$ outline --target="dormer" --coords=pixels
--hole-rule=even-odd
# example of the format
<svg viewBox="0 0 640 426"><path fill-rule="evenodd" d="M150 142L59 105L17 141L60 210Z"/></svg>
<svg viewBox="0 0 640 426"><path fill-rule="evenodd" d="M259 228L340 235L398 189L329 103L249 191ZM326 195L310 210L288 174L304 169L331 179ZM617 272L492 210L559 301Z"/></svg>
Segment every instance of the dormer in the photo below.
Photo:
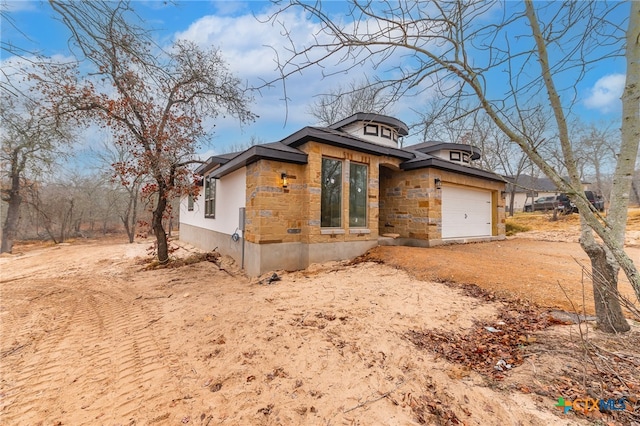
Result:
<svg viewBox="0 0 640 426"><path fill-rule="evenodd" d="M400 137L408 135L408 128L406 124L395 118L383 115L371 113L357 113L328 127L329 128L347 133L377 144L397 148Z"/></svg>
<svg viewBox="0 0 640 426"><path fill-rule="evenodd" d="M455 163L465 165L471 165L472 161L480 158L480 150L477 148L470 145L463 144L449 143L434 141L429 141L410 146L405 148L431 155L435 157Z"/></svg>

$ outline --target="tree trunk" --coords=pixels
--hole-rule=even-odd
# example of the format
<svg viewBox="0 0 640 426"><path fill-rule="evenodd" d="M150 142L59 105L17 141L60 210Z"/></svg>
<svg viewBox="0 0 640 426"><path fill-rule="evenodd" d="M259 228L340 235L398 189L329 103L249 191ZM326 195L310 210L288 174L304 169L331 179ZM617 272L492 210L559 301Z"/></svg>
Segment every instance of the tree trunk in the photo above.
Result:
<svg viewBox="0 0 640 426"><path fill-rule="evenodd" d="M596 243L590 244L583 244L583 248L591 260L593 288L595 307L598 327L603 331L609 333L620 333L629 331L630 327L623 314L619 300L618 285L618 278L619 267L614 259L609 259L604 247Z"/></svg>
<svg viewBox="0 0 640 426"><path fill-rule="evenodd" d="M513 216L514 215L515 195L516 195L515 184L514 186L510 193L510 200L508 210L509 216Z"/></svg>
<svg viewBox="0 0 640 426"><path fill-rule="evenodd" d="M129 239L129 243L133 243L136 231L135 231L137 223L137 211L138 191L138 187L134 185L133 195L129 195L133 198L131 216L130 230Z"/></svg>
<svg viewBox="0 0 640 426"><path fill-rule="evenodd" d="M17 233L17 229L20 215L20 207L22 202L22 198L18 190L14 190L12 183L12 188L10 192L8 203L7 215L3 224L2 237L0 249L0 253L11 253L12 251L14 240Z"/></svg>
<svg viewBox="0 0 640 426"><path fill-rule="evenodd" d="M11 158L11 187L9 192L7 216L3 225L2 236L0 246L0 253L11 253L18 226L20 214L20 209L22 201L22 197L20 193L20 172L22 169L18 160L18 153L14 151Z"/></svg>
<svg viewBox="0 0 640 426"><path fill-rule="evenodd" d="M163 226L162 222L167 203L164 193L161 190L158 195L158 202L156 207L153 211L152 222L152 228L155 235L156 236L158 261L162 264L167 263L169 259L168 252L168 246L167 235Z"/></svg>
<svg viewBox="0 0 640 426"><path fill-rule="evenodd" d="M129 198L127 207L124 214L120 216L125 228L130 243L134 242L135 235L135 231L137 220L137 210L138 188L136 183L131 189L127 188L129 194Z"/></svg>

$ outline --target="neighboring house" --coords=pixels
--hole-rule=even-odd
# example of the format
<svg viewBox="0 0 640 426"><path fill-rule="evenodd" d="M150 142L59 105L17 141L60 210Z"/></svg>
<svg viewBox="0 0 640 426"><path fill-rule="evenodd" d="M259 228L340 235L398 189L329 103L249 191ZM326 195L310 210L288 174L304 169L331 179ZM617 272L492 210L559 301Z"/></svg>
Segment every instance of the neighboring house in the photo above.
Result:
<svg viewBox="0 0 640 426"><path fill-rule="evenodd" d="M196 200L184 196L180 211L180 239L207 250L215 249L231 256L252 276L279 269L292 270L304 269L312 263L355 257L380 244L421 246L426 247L447 243L503 239L505 234L504 196L505 184L501 176L471 166L472 160L479 158L479 150L468 145L431 142L400 148L397 140L409 132L404 122L391 117L375 114L358 113L329 127L306 127L278 142L256 145L242 152L211 157L197 172L202 178L203 188Z"/></svg>
<svg viewBox="0 0 640 426"><path fill-rule="evenodd" d="M513 207L514 211L523 211L525 204L530 204L536 199L542 197L558 195L562 192L558 190L555 184L548 177L534 177L527 175L520 175L517 179L517 183L515 177L505 177L508 183L507 185L505 205L508 210L510 205L512 193L514 194L514 202ZM583 182L583 190L588 190L590 184L587 182Z"/></svg>

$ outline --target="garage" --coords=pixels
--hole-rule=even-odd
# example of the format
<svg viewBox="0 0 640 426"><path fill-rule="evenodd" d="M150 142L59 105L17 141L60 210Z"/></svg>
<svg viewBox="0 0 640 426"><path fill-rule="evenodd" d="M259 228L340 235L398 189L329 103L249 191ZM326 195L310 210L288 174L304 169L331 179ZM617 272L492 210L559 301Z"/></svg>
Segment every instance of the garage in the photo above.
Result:
<svg viewBox="0 0 640 426"><path fill-rule="evenodd" d="M492 214L491 191L476 189L466 187L450 186L442 186L442 239L487 237L492 235Z"/></svg>

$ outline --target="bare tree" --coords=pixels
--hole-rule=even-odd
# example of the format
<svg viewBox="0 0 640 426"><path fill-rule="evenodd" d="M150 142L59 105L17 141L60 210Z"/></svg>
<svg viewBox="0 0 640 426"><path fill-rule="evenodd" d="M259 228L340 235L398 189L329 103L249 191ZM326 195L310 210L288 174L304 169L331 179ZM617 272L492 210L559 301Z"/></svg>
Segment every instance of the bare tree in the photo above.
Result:
<svg viewBox="0 0 640 426"><path fill-rule="evenodd" d="M598 126L593 124L587 125L578 122L575 132L579 137L575 150L580 153L581 160L578 165L581 170L581 174L585 179L589 176L593 177L596 191L602 192L605 187L605 174L610 173L613 169L620 143L620 135L618 131L613 131L611 123Z"/></svg>
<svg viewBox="0 0 640 426"><path fill-rule="evenodd" d="M142 186L150 177L143 174L132 174L127 170L136 162L132 152L128 150L126 145L121 144L104 142L101 150L94 153L100 162L101 173L106 176L109 181L118 183L120 186L120 191L116 190L112 191L112 205L116 211L124 227L128 237L129 243L133 243L136 235L136 228L138 219L139 205L138 203L140 199Z"/></svg>
<svg viewBox="0 0 640 426"><path fill-rule="evenodd" d="M328 126L359 112L371 113L386 114L391 102L391 98L382 85L377 85L366 80L361 82L353 81L345 86L339 86L331 90L325 94L319 95L315 101L308 107L308 113L318 120L318 124Z"/></svg>
<svg viewBox="0 0 640 426"><path fill-rule="evenodd" d="M348 18L334 19L322 8L322 4L292 1L282 9L301 8L321 26L315 37L316 43L299 48L292 42L291 56L281 63L282 78L317 65L327 58L340 57L344 72L366 63L386 71L382 78L386 87L392 87L394 98L430 91L451 99L449 105L454 108L467 100L481 108L507 137L524 151L534 164L549 177L560 191L567 193L579 209L583 225L581 243L591 260L598 326L606 332L624 332L630 328L623 315L618 298L617 272L621 266L640 300L640 274L623 247L630 184L638 149L640 120L638 116L640 85L640 2L620 3L592 2L534 3L530 0L503 3L465 0L378 2L352 0L349 4ZM610 211L606 219L591 205L583 192L567 120L577 100L577 84L593 66L604 58L627 56L627 81L623 98L622 143L615 173ZM549 132L557 141L568 178L556 169L535 146L540 141L531 136L525 119L542 104L552 114L554 130ZM623 7L630 10L626 32L616 14ZM500 87L490 86L490 77L500 77ZM496 22L487 21L498 11L503 12ZM594 232L601 238L604 244L596 243Z"/></svg>
<svg viewBox="0 0 640 426"><path fill-rule="evenodd" d="M41 183L34 185L28 187L27 201L37 214L50 240L57 244L65 241L72 236L77 236L76 231L79 227L81 221L78 217L78 192L70 182L61 181L56 183Z"/></svg>
<svg viewBox="0 0 640 426"><path fill-rule="evenodd" d="M244 122L254 119L247 106L250 100L242 89L239 80L229 72L219 51L212 49L204 51L191 42L177 41L169 50L164 51L154 44L149 30L138 24L134 24L135 15L128 1L113 2L105 1L82 2L50 0L50 5L71 32L71 41L78 49L77 56L93 65L92 80L80 78L78 69L53 69L49 79L40 81L48 90L49 97L57 101L55 113L58 117L73 116L81 119L94 120L111 129L117 143L131 151L135 160L123 166L122 171L133 178L137 176L150 176L152 181L140 189L154 201L151 227L156 238L158 259L162 263L168 262L169 248L163 222L171 198L187 192L196 191L190 165L197 161L193 158L198 144L211 129L204 124L224 113L229 114ZM99 89L100 82L108 82L112 87Z"/></svg>
<svg viewBox="0 0 640 426"><path fill-rule="evenodd" d="M11 252L18 227L20 216L20 210L23 199L23 190L29 177L32 181L39 171L52 165L56 157L61 154L60 148L62 144L69 142L71 138L70 132L53 119L42 104L34 100L27 98L22 94L0 89L0 99L1 141L0 160L3 185L2 190L2 201L7 203L7 211L2 230L2 240L0 248L0 252Z"/></svg>

